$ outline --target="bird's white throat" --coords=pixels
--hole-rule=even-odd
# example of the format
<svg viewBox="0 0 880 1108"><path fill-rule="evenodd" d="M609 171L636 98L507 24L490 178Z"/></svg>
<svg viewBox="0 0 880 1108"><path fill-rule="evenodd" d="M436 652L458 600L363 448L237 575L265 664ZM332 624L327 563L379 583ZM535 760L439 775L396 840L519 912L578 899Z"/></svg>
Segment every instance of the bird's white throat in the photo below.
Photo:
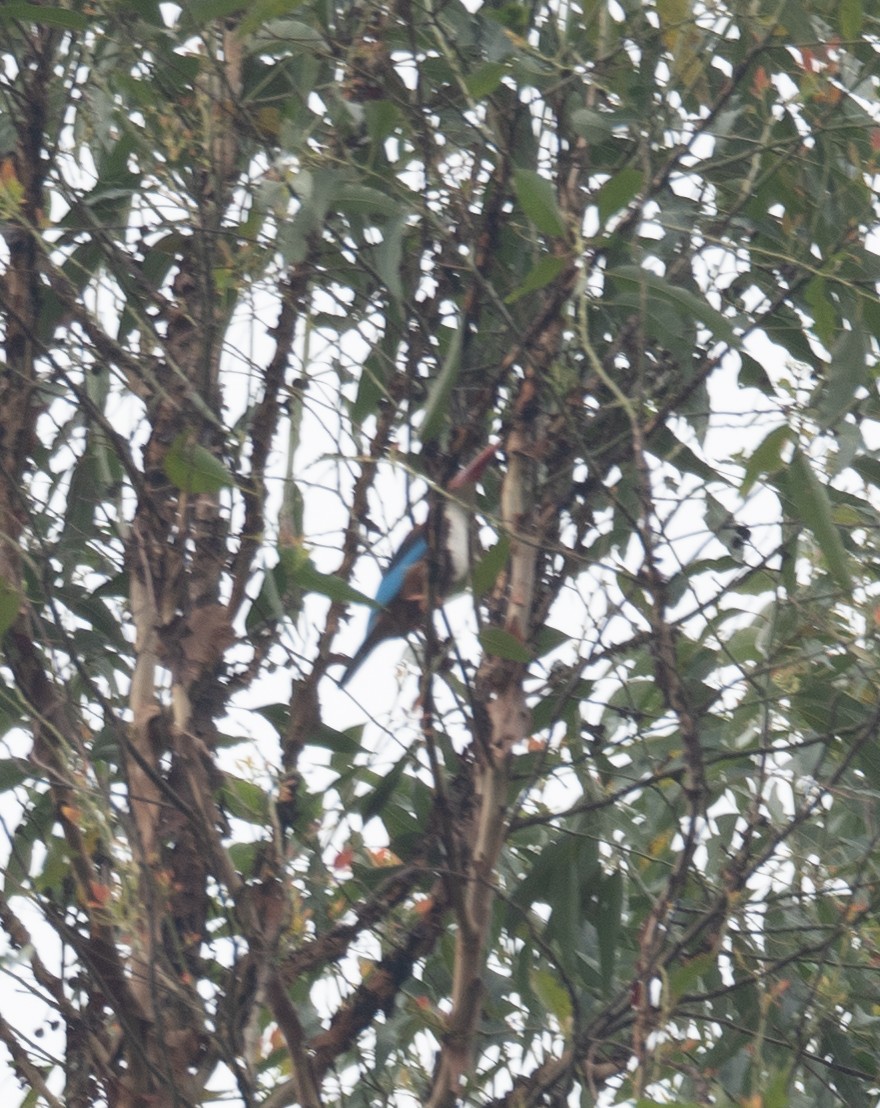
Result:
<svg viewBox="0 0 880 1108"><path fill-rule="evenodd" d="M452 580L456 585L462 583L467 577L469 566L469 514L465 508L453 501L447 502L445 514L448 530L446 537L446 547L449 553L452 576Z"/></svg>

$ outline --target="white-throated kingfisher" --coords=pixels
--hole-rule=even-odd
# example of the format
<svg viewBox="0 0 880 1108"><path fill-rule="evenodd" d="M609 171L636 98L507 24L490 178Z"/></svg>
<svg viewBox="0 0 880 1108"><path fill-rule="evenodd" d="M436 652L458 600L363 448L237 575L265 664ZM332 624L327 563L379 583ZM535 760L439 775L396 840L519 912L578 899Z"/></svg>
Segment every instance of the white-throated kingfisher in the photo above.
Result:
<svg viewBox="0 0 880 1108"><path fill-rule="evenodd" d="M405 636L423 624L428 614L429 604L438 605L467 578L470 552L470 518L476 485L490 461L497 454L498 444L489 444L448 482L442 495L436 536L437 548L431 557L429 522L419 524L411 531L393 557L382 579L375 597L377 606L370 614L364 641L352 657L339 681L340 687L345 685L376 646L386 639ZM432 570L436 578L429 582L429 574Z"/></svg>

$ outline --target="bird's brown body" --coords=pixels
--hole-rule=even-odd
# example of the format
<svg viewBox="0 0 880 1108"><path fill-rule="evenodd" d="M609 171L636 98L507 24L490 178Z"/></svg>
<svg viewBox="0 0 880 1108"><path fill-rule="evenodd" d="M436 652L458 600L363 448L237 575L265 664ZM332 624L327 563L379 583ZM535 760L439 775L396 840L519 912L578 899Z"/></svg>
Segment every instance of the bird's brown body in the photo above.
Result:
<svg viewBox="0 0 880 1108"><path fill-rule="evenodd" d="M449 482L439 506L439 517L435 528L433 519L414 527L389 564L376 596L377 608L370 614L365 639L350 661L340 680L340 685L345 685L378 643L390 638L403 637L423 626L432 606L439 605L454 588L465 581L469 567L470 527L470 506L477 481L497 451L497 445L488 446Z"/></svg>

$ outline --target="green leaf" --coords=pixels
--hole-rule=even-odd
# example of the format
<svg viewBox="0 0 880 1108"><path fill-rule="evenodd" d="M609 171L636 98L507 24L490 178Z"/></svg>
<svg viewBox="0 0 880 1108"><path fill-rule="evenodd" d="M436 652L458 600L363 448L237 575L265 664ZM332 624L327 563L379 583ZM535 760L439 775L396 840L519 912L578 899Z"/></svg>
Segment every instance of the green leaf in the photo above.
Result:
<svg viewBox="0 0 880 1108"><path fill-rule="evenodd" d="M48 843L55 818L55 803L53 795L47 791L36 796L32 802L30 809L14 831L4 875L4 895L7 899L23 891L29 877L35 842Z"/></svg>
<svg viewBox="0 0 880 1108"><path fill-rule="evenodd" d="M738 375L739 384L743 387L749 387L757 389L766 395L771 396L775 393L774 387L764 367L753 357L740 350L740 367Z"/></svg>
<svg viewBox="0 0 880 1108"><path fill-rule="evenodd" d="M365 824L373 817L377 816L385 809L393 793L399 784L410 758L409 753L405 753L387 773L380 777L377 786L369 792L359 801L358 809Z"/></svg>
<svg viewBox="0 0 880 1108"><path fill-rule="evenodd" d="M698 1102L677 1100L671 1101L667 1100L663 1101L657 1101L652 1099L640 1098L635 1104L635 1108L700 1108Z"/></svg>
<svg viewBox="0 0 880 1108"><path fill-rule="evenodd" d="M861 0L840 0L838 11L839 26L843 38L851 42L858 40L862 34L863 16L863 8Z"/></svg>
<svg viewBox="0 0 880 1108"><path fill-rule="evenodd" d="M283 559L279 555L279 562L265 572L260 590L247 613L245 621L245 627L249 634L263 626L288 616L296 619L302 608L302 590L293 587Z"/></svg>
<svg viewBox="0 0 880 1108"><path fill-rule="evenodd" d="M401 279L401 267L403 256L403 240L406 229L406 217L403 216L389 221L382 229L382 242L376 250L376 269L393 300L400 304L404 298L404 291Z"/></svg>
<svg viewBox="0 0 880 1108"><path fill-rule="evenodd" d="M606 225L610 217L630 203L633 198L637 196L642 187L644 180L644 172L631 166L623 169L604 183L595 195L594 200L598 208L599 219L602 226Z"/></svg>
<svg viewBox="0 0 880 1108"><path fill-rule="evenodd" d="M610 993L613 983L620 933L623 898L623 876L618 869L603 880L599 888L596 926L603 986L606 993Z"/></svg>
<svg viewBox="0 0 880 1108"><path fill-rule="evenodd" d="M571 997L561 980L559 975L548 968L537 967L531 969L530 978L530 983L537 997L549 1013L553 1015L564 1030L570 1027L573 1011Z"/></svg>
<svg viewBox="0 0 880 1108"><path fill-rule="evenodd" d="M335 208L344 213L363 215L371 215L380 214L388 217L401 216L401 197L368 186L354 183L344 183L337 188L333 199Z"/></svg>
<svg viewBox="0 0 880 1108"><path fill-rule="evenodd" d="M505 303L512 304L529 293L539 290L552 282L565 269L567 262L566 258L553 255L546 255L531 270L522 284L505 298Z"/></svg>
<svg viewBox="0 0 880 1108"><path fill-rule="evenodd" d="M54 898L60 894L62 897L70 895L73 890L70 881L70 873L68 847L63 837L52 834L41 842L41 858L39 866L33 874L33 889L41 893L45 893ZM72 811L74 822L80 818L80 813Z"/></svg>
<svg viewBox="0 0 880 1108"><path fill-rule="evenodd" d="M782 28L789 33L795 45L810 44L815 42L815 29L808 10L797 0L783 0L781 8L778 12L778 17Z"/></svg>
<svg viewBox="0 0 880 1108"><path fill-rule="evenodd" d="M565 235L565 224L557 203L552 183L535 171L524 169L517 169L514 173L513 185L519 204L526 215L543 234L556 237Z"/></svg>
<svg viewBox="0 0 880 1108"><path fill-rule="evenodd" d="M785 424L771 431L754 451L748 461L740 491L743 497L749 492L759 477L777 472L783 467L782 451L791 439L792 435L791 429Z"/></svg>
<svg viewBox="0 0 880 1108"><path fill-rule="evenodd" d="M279 735L284 735L288 729L290 713L288 704L278 702L257 707L253 710L258 714L264 718L275 728Z"/></svg>
<svg viewBox="0 0 880 1108"><path fill-rule="evenodd" d="M457 326L450 335L446 357L443 365L431 388L425 407L425 416L419 433L422 443L429 443L438 438L449 413L448 408L449 396L461 370L462 334L461 326Z"/></svg>
<svg viewBox="0 0 880 1108"><path fill-rule="evenodd" d="M532 707L532 732L537 733L548 727L553 723L571 713L573 707L589 699L593 689L593 683L580 679L564 683L563 687L540 700Z"/></svg>
<svg viewBox="0 0 880 1108"><path fill-rule="evenodd" d="M819 480L806 457L798 448L794 454L788 470L786 485L788 495L800 519L812 532L827 564L830 573L837 583L848 592L852 591L853 583L849 570L847 554L832 514L832 506L826 489Z"/></svg>
<svg viewBox="0 0 880 1108"><path fill-rule="evenodd" d="M763 1094L761 1108L788 1108L791 1103L790 1089L791 1075L790 1068L786 1066L777 1072L767 1081L762 1082L762 1090ZM862 1086L856 1085L859 1091L856 1095L856 1100L860 1094ZM851 1098L847 1097L848 1102L852 1103Z"/></svg>
<svg viewBox="0 0 880 1108"><path fill-rule="evenodd" d="M804 297L811 310L816 334L825 346L830 346L838 327L838 321L837 314L828 296L827 283L824 277L818 275L813 277L804 289Z"/></svg>
<svg viewBox="0 0 880 1108"><path fill-rule="evenodd" d="M22 600L22 594L18 589L12 588L4 582L0 582L0 637L5 634L15 621L21 608Z"/></svg>
<svg viewBox="0 0 880 1108"><path fill-rule="evenodd" d="M661 425L651 436L651 449L678 469L691 473L705 481L715 483L724 479L724 475L701 459L696 453L665 426Z"/></svg>
<svg viewBox="0 0 880 1108"><path fill-rule="evenodd" d="M682 996L693 991L698 985L702 977L716 965L716 956L710 953L693 956L685 962L677 965L668 973L668 986L670 994L676 1001Z"/></svg>
<svg viewBox="0 0 880 1108"><path fill-rule="evenodd" d="M465 85L474 100L479 100L495 91L508 68L506 64L501 62L488 62L465 78Z"/></svg>
<svg viewBox="0 0 880 1108"><path fill-rule="evenodd" d="M248 5L238 4L238 10L244 10L246 14L239 25L239 33L243 35L250 34L258 31L266 25L301 6L304 0L249 0ZM296 21L279 19L282 31L287 31L289 26ZM317 32L303 24L296 25L307 29L317 40L321 41Z"/></svg>
<svg viewBox="0 0 880 1108"><path fill-rule="evenodd" d="M91 430L86 448L71 470L64 521L59 543L65 553L63 558L65 573L69 575L87 552L89 542L94 539L94 519L98 504L105 495L109 486L121 479L122 471L117 455L107 444L102 433Z"/></svg>
<svg viewBox="0 0 880 1108"><path fill-rule="evenodd" d="M532 12L529 6L516 0L508 0L506 2L487 8L487 18L498 21L504 27L512 32L514 36L522 37L526 35L532 16Z"/></svg>
<svg viewBox="0 0 880 1108"><path fill-rule="evenodd" d="M46 26L51 26L66 30L85 31L89 26L89 21L86 16L79 12L64 8L43 7L39 5L26 3L2 3L0 7L0 22L15 21L28 22Z"/></svg>
<svg viewBox="0 0 880 1108"><path fill-rule="evenodd" d="M486 627L479 633L479 640L484 650L495 657L528 664L532 659L532 653L521 641L512 634L498 627Z"/></svg>
<svg viewBox="0 0 880 1108"><path fill-rule="evenodd" d="M624 290L639 292L643 289L661 300L673 305L683 311L687 317L699 320L720 339L733 343L736 337L731 322L699 296L689 290L671 284L664 278L637 265L622 265L609 270L607 276Z"/></svg>
<svg viewBox="0 0 880 1108"><path fill-rule="evenodd" d="M820 398L818 409L823 429L831 427L851 408L857 390L866 383L868 354L866 337L861 328L854 324L852 328L841 333L832 345L826 371L827 380Z"/></svg>
<svg viewBox="0 0 880 1108"><path fill-rule="evenodd" d="M187 4L183 5L182 11L186 18L187 26L200 26L212 21L222 19L242 9L241 0L190 0Z"/></svg>
<svg viewBox="0 0 880 1108"><path fill-rule="evenodd" d="M571 113L570 124L575 133L585 138L591 143L598 144L605 141L612 135L615 125L620 121L617 113L601 112L586 108L578 108Z"/></svg>
<svg viewBox="0 0 880 1108"><path fill-rule="evenodd" d="M356 424L361 424L367 416L375 411L381 398L386 394L386 384L393 371L395 366L401 339L399 328L390 323L384 333L370 351L363 363L358 381L358 389L356 398L351 408L351 417Z"/></svg>
<svg viewBox="0 0 880 1108"><path fill-rule="evenodd" d="M880 459L873 458L866 455L862 455L854 460L852 467L861 476L868 486L872 486L875 488L880 488Z"/></svg>
<svg viewBox="0 0 880 1108"><path fill-rule="evenodd" d="M33 767L25 758L2 758L0 762L0 794L16 787L33 775Z"/></svg>
<svg viewBox="0 0 880 1108"><path fill-rule="evenodd" d="M817 732L855 734L869 722L869 712L866 706L844 691L839 690L825 682L818 682L813 684L806 683L792 696L792 703L795 713Z"/></svg>
<svg viewBox="0 0 880 1108"><path fill-rule="evenodd" d="M305 591L325 596L335 602L364 604L375 607L375 601L351 586L340 577L317 570L306 550L301 546L297 545L283 548L282 554L286 571L290 580Z"/></svg>
<svg viewBox="0 0 880 1108"><path fill-rule="evenodd" d="M500 573L506 564L509 553L509 538L505 535L500 538L485 554L475 566L472 572L472 584L474 595L478 598L484 597L494 585Z"/></svg>
<svg viewBox="0 0 880 1108"><path fill-rule="evenodd" d="M252 824L266 825L269 817L269 800L264 790L251 781L236 777L225 772L221 790L224 806L232 816Z"/></svg>
<svg viewBox="0 0 880 1108"><path fill-rule="evenodd" d="M327 749L336 754L343 754L350 759L364 748L361 740L362 728L357 727L344 731L339 731L321 723L316 731L309 735L309 744Z"/></svg>
<svg viewBox="0 0 880 1108"><path fill-rule="evenodd" d="M113 646L125 654L128 643L119 620L118 610L113 610L107 603L91 594L70 600L70 610L85 622L105 640L108 646Z"/></svg>
<svg viewBox="0 0 880 1108"><path fill-rule="evenodd" d="M571 635L545 623L538 631L534 638L534 656L538 658L550 653L571 640Z"/></svg>
<svg viewBox="0 0 880 1108"><path fill-rule="evenodd" d="M170 447L164 461L164 472L173 485L185 493L196 494L204 493L209 494L216 493L222 488L234 485L234 479L225 465L207 449L192 440L191 433L184 431L177 435Z"/></svg>
<svg viewBox="0 0 880 1108"><path fill-rule="evenodd" d="M314 170L303 169L291 180L290 187L299 202L299 208L291 221L284 219L279 221L277 244L286 263L297 264L306 257L314 237L321 233L331 204L335 202L342 190L340 183L340 171L332 169L322 168ZM358 205L352 197L352 210Z"/></svg>

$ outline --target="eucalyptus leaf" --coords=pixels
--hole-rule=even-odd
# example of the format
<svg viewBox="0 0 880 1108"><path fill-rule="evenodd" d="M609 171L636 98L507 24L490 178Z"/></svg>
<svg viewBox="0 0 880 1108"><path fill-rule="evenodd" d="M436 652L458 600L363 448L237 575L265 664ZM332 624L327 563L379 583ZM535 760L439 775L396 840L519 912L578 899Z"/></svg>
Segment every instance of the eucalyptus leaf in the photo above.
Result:
<svg viewBox="0 0 880 1108"><path fill-rule="evenodd" d="M73 31L85 31L89 25L87 17L83 13L71 9L37 5L11 0L0 5L0 22L13 21L29 23Z"/></svg>
<svg viewBox="0 0 880 1108"><path fill-rule="evenodd" d="M612 215L616 214L620 209L628 205L639 193L644 182L644 174L641 170L629 167L622 170L603 184L596 194L594 199L598 208L600 223L604 226Z"/></svg>
<svg viewBox="0 0 880 1108"><path fill-rule="evenodd" d="M494 656L507 660L529 664L532 659L532 653L527 646L512 634L500 628L492 627L485 627L480 633L480 642L486 652Z"/></svg>
<svg viewBox="0 0 880 1108"><path fill-rule="evenodd" d="M517 169L514 173L513 182L518 200L525 214L542 233L559 238L565 234L565 224L557 203L551 182L535 171L524 169Z"/></svg>
<svg viewBox="0 0 880 1108"><path fill-rule="evenodd" d="M849 594L854 586L849 566L849 559L833 518L832 506L827 490L819 480L811 464L798 448L792 457L785 486L789 498L801 522L811 530L828 566L829 571L840 587Z"/></svg>
<svg viewBox="0 0 880 1108"><path fill-rule="evenodd" d="M235 484L234 478L222 461L207 449L193 440L191 433L185 431L178 434L171 444L165 457L163 467L170 482L183 492L193 494L212 494Z"/></svg>

